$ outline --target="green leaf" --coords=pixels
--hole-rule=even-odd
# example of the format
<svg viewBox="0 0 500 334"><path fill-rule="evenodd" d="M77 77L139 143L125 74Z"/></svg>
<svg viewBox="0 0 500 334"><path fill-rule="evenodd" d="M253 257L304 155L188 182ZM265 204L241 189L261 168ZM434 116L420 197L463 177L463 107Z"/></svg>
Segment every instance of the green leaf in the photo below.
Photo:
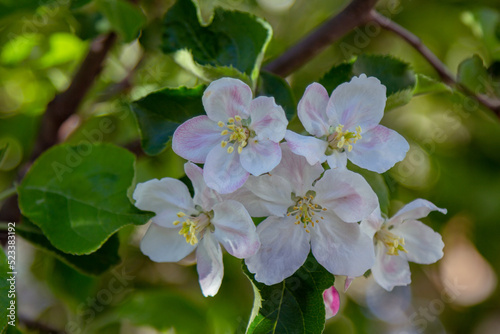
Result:
<svg viewBox="0 0 500 334"><path fill-rule="evenodd" d="M168 290L155 289L149 290L137 291L124 303L118 308L117 312L120 318L128 319L132 324L152 326L158 330L163 331L173 327L176 333L190 334L207 333L207 323L206 314L207 310L195 303L185 296Z"/></svg>
<svg viewBox="0 0 500 334"><path fill-rule="evenodd" d="M495 85L492 80L483 64L483 60L477 55L474 56L465 60L459 65L458 70L458 74L457 79L458 83L462 84L470 90L475 93L479 93L491 95L495 96Z"/></svg>
<svg viewBox="0 0 500 334"><path fill-rule="evenodd" d="M269 72L261 71L258 83L256 96L272 96L275 100L278 105L282 106L289 121L295 116L297 103L294 95L290 86L287 81L280 77Z"/></svg>
<svg viewBox="0 0 500 334"><path fill-rule="evenodd" d="M2 162L2 161L8 150L10 144L9 142L5 142L0 144L0 166Z"/></svg>
<svg viewBox="0 0 500 334"><path fill-rule="evenodd" d="M14 303L14 307L16 307L15 303L16 301L15 296L12 295L11 288L11 282L15 283L15 279L10 281L8 279L15 277L7 273L14 271L15 268L10 267L7 257L3 250L0 250L0 332L3 333L8 325L8 321L15 321L15 315L13 320L8 316L13 313L7 308L11 307L11 301L15 302ZM9 259L10 261L14 260L11 256ZM14 292L16 287L13 287ZM16 313L14 310L14 314Z"/></svg>
<svg viewBox="0 0 500 334"><path fill-rule="evenodd" d="M143 150L148 154L152 155L156 155L162 152L166 147L177 127L187 120L195 116L205 114L202 102L202 97L205 86L200 86L193 88L182 87L173 89L167 88L154 92L130 105L137 118L141 134L141 142Z"/></svg>
<svg viewBox="0 0 500 334"><path fill-rule="evenodd" d="M361 55L353 61L352 61L335 66L324 75L319 81L327 90L330 94L339 84L350 81L353 76L358 76L363 73L369 76L373 76L379 79L387 88L387 97L386 110L391 109L406 104L411 100L416 83L416 76L409 64L402 61L391 56L373 55Z"/></svg>
<svg viewBox="0 0 500 334"><path fill-rule="evenodd" d="M125 43L130 42L139 36L139 32L140 30L146 22L146 18L139 7L126 0L98 0L97 3L100 9L109 22L113 30L117 31L123 38Z"/></svg>
<svg viewBox="0 0 500 334"><path fill-rule="evenodd" d="M119 243L119 239L116 234L112 235L97 251L88 255L74 255L63 252L54 247L44 235L41 229L24 217L22 224L16 226L16 233L36 246L52 254L65 263L85 274L92 275L99 275L116 265L120 263L120 256L118 255Z"/></svg>
<svg viewBox="0 0 500 334"><path fill-rule="evenodd" d="M416 84L412 95L418 95L430 93L445 92L452 92L451 88L445 84L441 82L429 77L422 74L416 74Z"/></svg>
<svg viewBox="0 0 500 334"><path fill-rule="evenodd" d="M257 17L247 13L226 10L219 8L215 9L212 21L205 27L200 22L198 6L190 0L178 0L174 6L167 12L163 24L163 37L162 50L166 53L176 53L184 49L183 57L174 57L182 65L192 69L193 65L197 65L198 71L197 75L208 81L216 79L220 74L213 70L218 68L235 69L249 78L253 83L257 78L263 56L272 35L272 29L268 23ZM189 55L193 63L189 64Z"/></svg>
<svg viewBox="0 0 500 334"><path fill-rule="evenodd" d="M39 227L54 247L64 252L74 254L89 254L99 249L108 238L123 226L130 224L140 225L146 223L153 215L134 208L126 193L133 183L135 156L126 150L110 144L73 146L66 144L53 147L44 153L32 166L18 188L19 204L22 214Z"/></svg>
<svg viewBox="0 0 500 334"><path fill-rule="evenodd" d="M311 334L322 333L325 323L325 307L322 295L325 290L333 285L334 277L315 260L311 253L304 265L293 275L282 282L271 286L266 285L255 280L254 274L250 273L244 264L243 269L245 273L251 281L253 285L255 296L254 304L251 318L247 330L247 334L274 333L306 333Z"/></svg>

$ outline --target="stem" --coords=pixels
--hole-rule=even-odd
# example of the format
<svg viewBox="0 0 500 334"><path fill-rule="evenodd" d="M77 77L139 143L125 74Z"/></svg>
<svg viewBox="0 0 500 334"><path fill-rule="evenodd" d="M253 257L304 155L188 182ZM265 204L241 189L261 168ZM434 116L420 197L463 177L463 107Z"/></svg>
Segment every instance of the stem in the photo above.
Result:
<svg viewBox="0 0 500 334"><path fill-rule="evenodd" d="M447 68L431 50L426 46L422 42L417 36L391 20L375 11L376 10L371 10L369 17L374 22L375 22L385 29L393 32L399 36L407 42L423 56L437 72L443 82L452 88L456 88L466 94L472 97L481 104L494 112L498 116L500 117L500 100L491 98L483 94L475 93L463 85L457 82L454 77Z"/></svg>
<svg viewBox="0 0 500 334"><path fill-rule="evenodd" d="M339 13L328 20L307 36L276 59L265 66L264 69L282 77L285 77L301 67L320 52L328 46L345 35L357 26L362 25L371 20L370 13L378 0L353 0Z"/></svg>
<svg viewBox="0 0 500 334"><path fill-rule="evenodd" d="M0 193L0 201L2 201L7 198L16 194L17 193L17 189L16 187L12 187L12 188L7 189L1 192Z"/></svg>

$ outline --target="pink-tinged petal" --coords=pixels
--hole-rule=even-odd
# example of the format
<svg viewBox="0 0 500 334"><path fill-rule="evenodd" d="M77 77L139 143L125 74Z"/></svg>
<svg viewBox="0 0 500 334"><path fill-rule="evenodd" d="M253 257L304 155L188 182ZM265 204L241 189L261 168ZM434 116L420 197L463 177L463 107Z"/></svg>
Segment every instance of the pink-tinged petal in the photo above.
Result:
<svg viewBox="0 0 500 334"><path fill-rule="evenodd" d="M203 169L188 161L184 166L185 173L191 181L194 189L194 196L193 200L195 204L200 205L204 211L210 211L214 205L222 201L222 197L214 190L208 187L205 183L203 176Z"/></svg>
<svg viewBox="0 0 500 334"><path fill-rule="evenodd" d="M345 223L333 214L326 212L323 215L324 219L320 220L314 227L309 227L311 235L311 245L312 251L317 261L326 269L334 275L359 276L363 275L367 270L371 268L374 262L374 249L372 240L367 236L361 232L358 224L351 224Z"/></svg>
<svg viewBox="0 0 500 334"><path fill-rule="evenodd" d="M344 221L350 223L360 221L373 212L378 205L378 198L370 186L362 176L348 170L335 170L331 169L326 171L321 179L317 182L313 188L316 192L316 196L314 202L320 205L329 211L331 210Z"/></svg>
<svg viewBox="0 0 500 334"><path fill-rule="evenodd" d="M363 233L367 234L370 238L373 238L375 234L381 227L385 220L382 218L379 205L377 206L375 210L367 217L361 221L360 227Z"/></svg>
<svg viewBox="0 0 500 334"><path fill-rule="evenodd" d="M199 281L202 292L205 297L216 295L221 285L224 272L223 271L223 260L221 247L215 238L209 231L204 236L200 242L196 253L197 265L197 269L199 277Z"/></svg>
<svg viewBox="0 0 500 334"><path fill-rule="evenodd" d="M208 154L213 147L219 145L224 138L221 135L221 128L213 121L206 116L197 116L185 122L178 127L174 133L172 141L172 148L175 153L185 159L198 163L204 163Z"/></svg>
<svg viewBox="0 0 500 334"><path fill-rule="evenodd" d="M375 281L383 288L388 291L392 291L395 286L404 286L411 283L411 275L408 262L402 255L388 255L386 248L383 244L379 243L376 248L376 258L375 263L371 270Z"/></svg>
<svg viewBox="0 0 500 334"><path fill-rule="evenodd" d="M250 87L240 80L231 78L223 78L212 82L209 86L208 86L203 95L202 100L205 110L209 118L214 121L217 122L221 121L226 123L230 117L234 118L237 114L244 119L249 118L248 109L252 100L252 92Z"/></svg>
<svg viewBox="0 0 500 334"><path fill-rule="evenodd" d="M392 167L398 162L404 159L409 149L409 145L405 138L395 131L379 125L368 131L361 134L362 138L355 143L351 152L347 152L348 159L355 164L363 168L379 173L383 173Z"/></svg>
<svg viewBox="0 0 500 334"><path fill-rule="evenodd" d="M235 151L232 153L228 153L226 148L223 148L219 145L212 149L207 158L204 168L204 177L206 185L221 194L227 194L233 192L244 184L250 174L241 166L239 154Z"/></svg>
<svg viewBox="0 0 500 334"><path fill-rule="evenodd" d="M155 224L156 223L151 223L141 242L140 247L141 251L153 261L158 262L178 262L190 254L196 247L186 242L186 240L183 236L179 234L181 227L173 228L165 228Z"/></svg>
<svg viewBox="0 0 500 334"><path fill-rule="evenodd" d="M247 146L242 151L240 155L240 161L243 168L252 175L258 176L264 173L270 172L272 170L280 163L282 154L279 143L268 140L258 140L255 138L249 140Z"/></svg>
<svg viewBox="0 0 500 334"><path fill-rule="evenodd" d="M389 220L389 224L396 225L400 224L406 220L416 220L427 216L430 212L434 211L438 211L446 215L447 211L448 210L439 208L432 203L424 199L416 199L406 205L402 208Z"/></svg>
<svg viewBox="0 0 500 334"><path fill-rule="evenodd" d="M326 90L320 83L311 83L306 89L303 96L299 102L297 108L297 113L300 120L307 132L317 137L321 137L328 134L330 125L326 113L326 108L328 104L329 98L328 92Z"/></svg>
<svg viewBox="0 0 500 334"><path fill-rule="evenodd" d="M292 188L290 182L277 175L262 175L258 177L250 176L244 186L226 197L236 200L243 204L251 216L256 217L278 216L282 217L287 213L287 209L295 203L291 199Z"/></svg>
<svg viewBox="0 0 500 334"><path fill-rule="evenodd" d="M290 182L293 190L296 195L301 196L305 195L307 191L311 190L312 183L320 177L324 170L320 163L311 166L304 157L294 154L289 148L287 143L281 143L282 157L280 164L271 172L271 175L279 175Z"/></svg>
<svg viewBox="0 0 500 334"><path fill-rule="evenodd" d="M155 212L156 216L151 219L158 225L169 228L174 228L173 222L178 220L177 213L181 211L187 214L191 214L195 212L193 201L186 185L177 179L169 178L164 178L160 180L153 179L146 182L137 184L133 197L135 201L135 206L142 210Z"/></svg>
<svg viewBox="0 0 500 334"><path fill-rule="evenodd" d="M250 129L254 130L259 140L270 140L277 143L284 139L286 128L288 124L285 113L282 107L276 104L273 97L268 97L260 96L252 101L250 107L250 116L251 118Z"/></svg>
<svg viewBox="0 0 500 334"><path fill-rule="evenodd" d="M328 146L328 142L316 138L311 136L303 136L289 130L287 130L285 137L287 144L289 148L294 154L299 155L305 157L308 163L312 165L319 163L323 163L327 159L325 152Z"/></svg>
<svg viewBox="0 0 500 334"><path fill-rule="evenodd" d="M291 275L303 265L307 258L310 248L310 236L301 225L294 225L294 217L269 217L258 225L257 230L261 242L261 246L258 252L253 256L244 260L250 272L255 273L255 279L267 285L272 285L280 282Z"/></svg>
<svg viewBox="0 0 500 334"><path fill-rule="evenodd" d="M331 169L345 169L347 165L347 156L346 152L341 152L337 150L334 150L331 155L327 156L327 160L328 164Z"/></svg>
<svg viewBox="0 0 500 334"><path fill-rule="evenodd" d="M340 306L340 297L338 292L334 286L332 286L324 291L323 294L323 298L325 305L325 313L326 319L332 318L334 316L338 313Z"/></svg>
<svg viewBox="0 0 500 334"><path fill-rule="evenodd" d="M434 263L443 257L443 252L444 244L441 235L428 226L419 221L414 220L410 220L404 222L400 225L394 227L391 231L394 234L404 238L405 242L404 248L409 252L403 255L410 261L421 264L429 264Z"/></svg>
<svg viewBox="0 0 500 334"><path fill-rule="evenodd" d="M348 289L352 283L355 278L355 277L346 276L345 280L344 289L344 293L347 292Z"/></svg>
<svg viewBox="0 0 500 334"><path fill-rule="evenodd" d="M238 258L246 258L255 254L260 246L260 242L256 232L256 228L250 216L242 204L233 200L228 200L213 206L214 217L211 221L214 226L214 236L224 247L230 254Z"/></svg>
<svg viewBox="0 0 500 334"><path fill-rule="evenodd" d="M333 92L329 101L326 112L329 118L329 123L335 127L340 124L344 125L344 131L354 131L357 126L361 127L362 131L367 131L379 124L383 116L386 102L386 87L375 77L367 77L363 73L358 77L353 77L349 83L344 83L338 86Z"/></svg>

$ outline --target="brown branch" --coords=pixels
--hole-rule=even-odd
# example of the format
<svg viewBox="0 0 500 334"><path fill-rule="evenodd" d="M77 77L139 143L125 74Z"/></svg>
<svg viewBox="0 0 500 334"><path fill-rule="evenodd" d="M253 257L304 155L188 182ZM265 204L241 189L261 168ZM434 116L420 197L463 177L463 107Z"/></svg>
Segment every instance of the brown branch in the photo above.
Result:
<svg viewBox="0 0 500 334"><path fill-rule="evenodd" d="M456 88L477 100L481 104L494 112L498 116L500 117L500 100L491 98L485 95L473 92L467 87L459 83L446 67L439 59L428 47L424 45L420 39L412 33L388 18L380 14L374 10L372 10L369 16L370 20L378 24L385 29L393 32L399 36L407 42L423 56L436 71L444 83L453 88Z"/></svg>
<svg viewBox="0 0 500 334"><path fill-rule="evenodd" d="M378 0L354 0L339 13L327 21L280 56L265 66L264 69L280 76L285 77L302 66L328 46L345 35L356 27L364 24L371 19L370 13Z"/></svg>
<svg viewBox="0 0 500 334"><path fill-rule="evenodd" d="M40 128L30 160L32 162L44 151L57 143L57 133L59 128L63 122L76 112L78 107L91 87L96 78L101 72L105 58L116 40L116 34L112 32L95 39L92 43L88 53L74 77L70 85L67 90L59 94L49 103L42 119Z"/></svg>

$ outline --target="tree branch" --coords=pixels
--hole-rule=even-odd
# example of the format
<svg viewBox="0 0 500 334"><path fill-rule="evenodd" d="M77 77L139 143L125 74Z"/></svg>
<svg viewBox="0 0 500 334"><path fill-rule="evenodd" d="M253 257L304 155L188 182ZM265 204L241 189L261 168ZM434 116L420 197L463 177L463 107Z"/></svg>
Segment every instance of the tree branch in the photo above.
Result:
<svg viewBox="0 0 500 334"><path fill-rule="evenodd" d="M102 70L104 60L116 40L116 34L112 32L95 39L92 43L85 59L76 73L68 89L55 97L48 105L45 113L42 119L40 128L30 160L32 162L44 151L57 143L57 132L62 123L70 116L76 112L78 107L95 80Z"/></svg>
<svg viewBox="0 0 500 334"><path fill-rule="evenodd" d="M436 71L444 83L453 88L456 88L477 100L481 104L494 112L498 116L500 117L500 100L491 98L485 95L473 92L470 89L459 83L457 81L447 68L431 50L425 46L419 38L412 33L388 18L380 14L373 9L370 13L369 17L371 21L375 22L385 29L393 32L402 38L420 53L431 65Z"/></svg>
<svg viewBox="0 0 500 334"><path fill-rule="evenodd" d="M303 39L280 56L265 66L264 69L282 77L285 77L301 67L320 52L328 46L345 35L356 27L364 24L371 19L370 13L378 0L354 0L339 13L324 23Z"/></svg>

